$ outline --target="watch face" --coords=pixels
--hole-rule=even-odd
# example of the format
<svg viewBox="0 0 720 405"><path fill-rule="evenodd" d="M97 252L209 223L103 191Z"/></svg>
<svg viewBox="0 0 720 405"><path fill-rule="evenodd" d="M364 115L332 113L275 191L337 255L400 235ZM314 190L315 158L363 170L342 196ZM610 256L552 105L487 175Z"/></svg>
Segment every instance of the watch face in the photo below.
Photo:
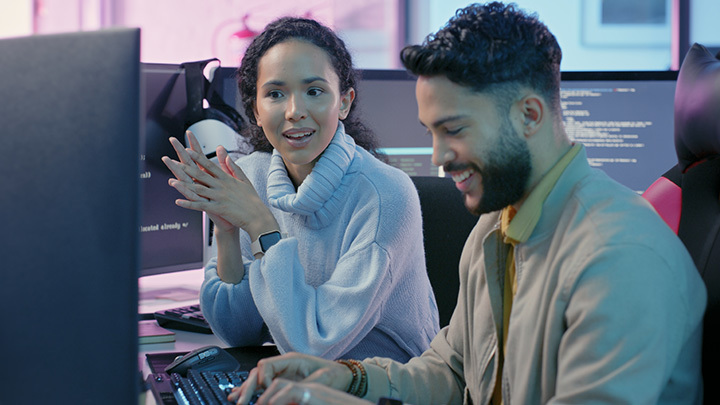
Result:
<svg viewBox="0 0 720 405"><path fill-rule="evenodd" d="M274 232L260 236L259 240L261 247L262 251L265 252L272 246L276 244L277 242L281 240L281 234L278 232Z"/></svg>

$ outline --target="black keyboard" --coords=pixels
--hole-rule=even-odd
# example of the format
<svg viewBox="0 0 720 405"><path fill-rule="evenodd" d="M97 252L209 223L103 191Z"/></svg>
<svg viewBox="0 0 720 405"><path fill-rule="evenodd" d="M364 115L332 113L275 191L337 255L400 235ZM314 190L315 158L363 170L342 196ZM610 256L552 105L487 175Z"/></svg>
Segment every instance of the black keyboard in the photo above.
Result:
<svg viewBox="0 0 720 405"><path fill-rule="evenodd" d="M160 326L170 329L175 329L193 332L212 334L210 326L203 316L199 305L191 305L189 306L179 307L155 312L154 316Z"/></svg>
<svg viewBox="0 0 720 405"><path fill-rule="evenodd" d="M193 405L197 404L220 405L233 404L226 399L233 387L240 386L248 375L248 371L233 371L229 372L219 371L198 371L190 369L186 378L176 373L169 375L164 373L150 374L147 380L158 405ZM254 404L259 394L257 394L251 399L250 404Z"/></svg>

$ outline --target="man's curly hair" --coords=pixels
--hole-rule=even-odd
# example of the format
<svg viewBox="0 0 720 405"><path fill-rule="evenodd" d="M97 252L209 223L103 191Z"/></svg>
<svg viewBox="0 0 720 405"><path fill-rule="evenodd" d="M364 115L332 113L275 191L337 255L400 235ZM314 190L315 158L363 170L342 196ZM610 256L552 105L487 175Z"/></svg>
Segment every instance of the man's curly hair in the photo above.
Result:
<svg viewBox="0 0 720 405"><path fill-rule="evenodd" d="M474 91L493 94L506 103L513 101L507 97L515 97L520 86L526 86L536 91L545 98L553 109L559 109L560 65L562 54L555 37L535 14L529 15L518 9L515 4L505 5L498 1L483 5L474 4L458 10L443 28L426 38L422 45L406 46L400 54L405 68L417 76L428 76L443 75L453 82L470 88Z"/></svg>
<svg viewBox="0 0 720 405"><path fill-rule="evenodd" d="M243 135L247 137L254 150L259 151L271 152L273 148L266 138L261 128L257 124L253 111L256 100L259 61L269 49L279 43L293 39L299 39L313 44L324 50L329 56L335 72L339 78L341 94L345 94L350 88L355 88L355 102L358 98L357 80L359 76L353 66L352 58L344 43L332 30L316 21L310 19L291 17L282 17L268 24L264 31L253 39L246 51L237 72L238 84L245 113L251 124L243 128ZM351 108L350 113L343 121L346 133L353 137L356 144L376 155L378 146L377 139L373 132L357 119L355 108Z"/></svg>

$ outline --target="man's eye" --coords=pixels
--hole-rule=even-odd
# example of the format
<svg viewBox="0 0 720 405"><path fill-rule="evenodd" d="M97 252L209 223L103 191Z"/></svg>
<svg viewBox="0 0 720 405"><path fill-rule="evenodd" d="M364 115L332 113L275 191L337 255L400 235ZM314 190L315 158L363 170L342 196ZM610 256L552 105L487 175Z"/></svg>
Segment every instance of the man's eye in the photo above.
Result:
<svg viewBox="0 0 720 405"><path fill-rule="evenodd" d="M462 131L463 127L457 127L459 128L447 129L446 129L445 133L448 135L456 135L460 132Z"/></svg>

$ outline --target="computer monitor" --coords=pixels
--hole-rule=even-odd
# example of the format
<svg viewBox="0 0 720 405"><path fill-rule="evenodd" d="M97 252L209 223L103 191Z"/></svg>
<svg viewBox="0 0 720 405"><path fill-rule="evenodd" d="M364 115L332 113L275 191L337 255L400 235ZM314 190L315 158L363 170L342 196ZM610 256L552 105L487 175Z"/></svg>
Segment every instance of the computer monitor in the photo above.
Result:
<svg viewBox="0 0 720 405"><path fill-rule="evenodd" d="M566 131L571 139L585 145L591 166L599 168L618 181L636 192L641 193L666 171L677 163L674 145L674 99L677 71L659 71L655 72L562 72L561 100Z"/></svg>
<svg viewBox="0 0 720 405"><path fill-rule="evenodd" d="M415 78L403 70L361 70L362 79L358 84L358 98L353 108L357 108L363 122L371 128L379 138L381 148L380 152L387 156L389 164L401 169L411 176L435 176L444 177L441 169L432 164L432 139L427 130L419 121L417 104L415 96Z"/></svg>
<svg viewBox="0 0 720 405"><path fill-rule="evenodd" d="M431 137L425 135L427 131L418 121L417 106L415 100L415 78L403 70L360 70L361 79L358 84L358 96L353 105L353 109L357 109L361 120L378 135L381 147L380 152L385 154L390 164L400 168L410 175L439 176L439 169L431 164L432 146ZM245 115L238 89L235 67L222 67L215 70L214 74L222 84L219 91L226 103L233 105Z"/></svg>
<svg viewBox="0 0 720 405"><path fill-rule="evenodd" d="M610 176L638 193L642 192L676 162L673 135L673 105L677 72L671 71L639 72L562 72L561 99L566 128L571 139L585 144L590 164L607 172ZM361 118L379 137L381 152L386 155L390 164L403 170L410 176L444 176L442 170L431 163L432 139L418 120L417 104L415 98L415 78L403 70L361 70L362 79L358 82L358 97L353 107L358 109ZM233 68L222 68L216 73L224 78L223 96L228 103L234 102L242 112Z"/></svg>
<svg viewBox="0 0 720 405"><path fill-rule="evenodd" d="M0 329L0 349L2 353L0 404L14 404L42 402L124 404L137 403L140 392L137 320L139 249L139 192L138 135L140 131L140 34L138 29L118 29L103 31L33 36L0 40L0 121L3 145L0 149L0 226L3 237L0 246L0 306L6 309Z"/></svg>
<svg viewBox="0 0 720 405"><path fill-rule="evenodd" d="M185 143L187 97L185 71L179 65L143 63L141 71L144 85L145 121L145 130L141 135L141 176L142 202L140 234L141 240L141 276L202 268L204 257L204 238L203 213L179 207L175 204L175 200L184 197L167 183L173 175L161 160L162 156L177 158L168 138L172 136Z"/></svg>

